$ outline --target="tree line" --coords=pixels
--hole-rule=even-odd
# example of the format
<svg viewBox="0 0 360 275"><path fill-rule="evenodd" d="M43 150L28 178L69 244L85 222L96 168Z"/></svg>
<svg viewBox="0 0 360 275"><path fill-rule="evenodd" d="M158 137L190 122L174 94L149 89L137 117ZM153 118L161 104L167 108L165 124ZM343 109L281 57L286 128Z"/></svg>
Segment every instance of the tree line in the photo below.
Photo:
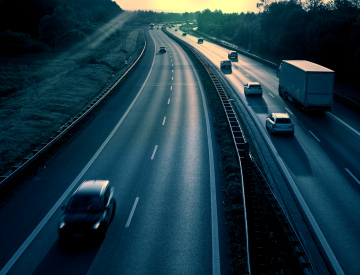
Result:
<svg viewBox="0 0 360 275"><path fill-rule="evenodd" d="M4 0L0 2L0 49L2 54L14 53L40 52L60 49L70 46L79 41L85 38L92 33L101 25L107 22L122 12L122 9L114 2L110 0L20 0L16 1L10 0Z"/></svg>
<svg viewBox="0 0 360 275"><path fill-rule="evenodd" d="M223 14L221 10L211 11L207 9L198 14L198 30L207 34L229 40L245 49L265 56L275 61L290 59L305 59L333 69L336 73L336 80L360 87L357 77L360 72L360 0L335 0L325 3L321 0L308 0L304 3L298 0L273 2L269 0L262 0L258 5L260 13Z"/></svg>
<svg viewBox="0 0 360 275"><path fill-rule="evenodd" d="M199 12L195 12L175 13L155 12L150 10L148 11L139 10L135 12L134 11L135 15L134 21L139 23L142 24L159 23L170 22L186 22L187 20L191 21L195 21L197 18Z"/></svg>

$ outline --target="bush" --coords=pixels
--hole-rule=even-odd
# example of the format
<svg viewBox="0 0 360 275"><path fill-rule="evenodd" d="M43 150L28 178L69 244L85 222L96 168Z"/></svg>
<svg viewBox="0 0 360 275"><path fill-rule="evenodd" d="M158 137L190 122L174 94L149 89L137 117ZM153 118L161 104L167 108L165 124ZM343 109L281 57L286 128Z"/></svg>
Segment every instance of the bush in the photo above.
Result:
<svg viewBox="0 0 360 275"><path fill-rule="evenodd" d="M56 47L59 48L67 48L72 46L75 44L85 40L86 41L88 37L81 31L74 29L76 30L71 30L58 37L56 40Z"/></svg>
<svg viewBox="0 0 360 275"><path fill-rule="evenodd" d="M13 32L9 30L6 30L0 34L0 49L2 54L15 53L25 53L42 52L46 52L51 49L46 44L41 42L37 40L32 39L30 35L25 33L17 32Z"/></svg>

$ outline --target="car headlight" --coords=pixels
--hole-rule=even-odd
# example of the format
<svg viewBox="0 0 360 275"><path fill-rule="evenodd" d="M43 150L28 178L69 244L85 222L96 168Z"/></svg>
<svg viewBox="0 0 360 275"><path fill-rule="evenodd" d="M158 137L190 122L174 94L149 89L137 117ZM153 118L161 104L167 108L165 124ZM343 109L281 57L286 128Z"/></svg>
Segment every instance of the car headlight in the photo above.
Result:
<svg viewBox="0 0 360 275"><path fill-rule="evenodd" d="M59 228L59 229L63 229L65 226L66 225L64 221L62 221L61 223L60 221Z"/></svg>
<svg viewBox="0 0 360 275"><path fill-rule="evenodd" d="M95 230L99 228L100 224L100 220L99 222L95 223L92 228L92 229L96 229Z"/></svg>

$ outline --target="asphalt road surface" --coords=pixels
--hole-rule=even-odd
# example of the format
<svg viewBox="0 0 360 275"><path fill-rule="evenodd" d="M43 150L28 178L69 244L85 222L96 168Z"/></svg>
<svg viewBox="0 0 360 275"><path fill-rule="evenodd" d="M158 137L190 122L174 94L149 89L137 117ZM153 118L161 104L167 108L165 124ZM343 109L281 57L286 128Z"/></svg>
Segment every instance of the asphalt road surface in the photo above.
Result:
<svg viewBox="0 0 360 275"><path fill-rule="evenodd" d="M226 258L219 237L222 227L218 225L216 179L216 164L214 160L213 141L204 95L193 68L185 53L160 30L147 31L148 46L135 71L114 97L106 103L85 129L68 145L35 174L24 186L0 211L0 274L193 274L213 274L226 273L226 264L220 265L220 259ZM114 186L117 205L116 213L103 242L99 244L78 240L64 247L59 244L57 228L62 211L59 206L64 204L76 188L86 179L106 179ZM166 46L167 53L158 53L159 46Z"/></svg>
<svg viewBox="0 0 360 275"><path fill-rule="evenodd" d="M305 113L297 110L291 102L283 100L278 93L278 80L275 69L239 54L238 60L232 62L233 70L221 70L236 92L239 99L242 99L254 114L260 127L260 133L269 137L279 156L296 185L342 269L345 274L359 274L360 266L360 211L360 167L360 114L349 109L335 101L333 111L321 114ZM197 38L190 35L183 37L181 31L175 32L173 28L168 30L199 50L219 69L220 60L228 59L227 54L229 50L206 41L202 44L197 44ZM295 126L295 136L268 135L265 126L266 116L274 112L288 113ZM263 98L244 97L244 83L257 81L263 86Z"/></svg>

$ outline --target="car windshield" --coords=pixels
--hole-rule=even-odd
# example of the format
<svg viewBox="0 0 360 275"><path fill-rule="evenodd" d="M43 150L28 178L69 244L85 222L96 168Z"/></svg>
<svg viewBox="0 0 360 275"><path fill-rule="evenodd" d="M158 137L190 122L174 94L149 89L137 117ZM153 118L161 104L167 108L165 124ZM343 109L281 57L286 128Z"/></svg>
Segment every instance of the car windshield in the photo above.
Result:
<svg viewBox="0 0 360 275"><path fill-rule="evenodd" d="M291 122L292 121L288 118L278 118L276 121L276 123L283 124L290 124Z"/></svg>
<svg viewBox="0 0 360 275"><path fill-rule="evenodd" d="M76 196L73 196L68 205L67 210L69 212L98 212L102 210L101 199L97 196L89 196L80 195Z"/></svg>

